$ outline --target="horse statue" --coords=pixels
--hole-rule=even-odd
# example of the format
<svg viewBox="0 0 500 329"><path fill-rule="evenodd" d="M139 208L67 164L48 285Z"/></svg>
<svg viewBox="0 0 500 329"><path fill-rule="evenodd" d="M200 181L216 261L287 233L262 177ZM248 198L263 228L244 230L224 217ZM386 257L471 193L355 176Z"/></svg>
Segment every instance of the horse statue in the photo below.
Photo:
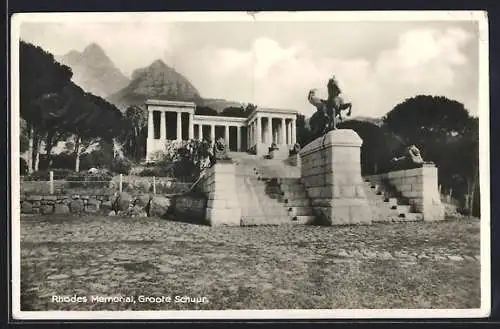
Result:
<svg viewBox="0 0 500 329"><path fill-rule="evenodd" d="M346 116L350 116L352 112L352 103L344 101L343 97L341 95L341 91L334 75L333 77L329 79L327 86L328 94L328 99L326 100L320 99L317 95L317 89L310 89L308 96L308 100L317 110L310 120L310 125L314 135L318 137L331 130L337 129L337 118L341 121L343 120L342 111L348 111Z"/></svg>

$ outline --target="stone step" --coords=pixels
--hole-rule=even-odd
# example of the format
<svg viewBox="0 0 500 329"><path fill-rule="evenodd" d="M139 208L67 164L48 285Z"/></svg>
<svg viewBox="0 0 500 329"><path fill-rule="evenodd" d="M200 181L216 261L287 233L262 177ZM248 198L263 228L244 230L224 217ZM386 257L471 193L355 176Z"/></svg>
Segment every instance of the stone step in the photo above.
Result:
<svg viewBox="0 0 500 329"><path fill-rule="evenodd" d="M394 197L388 197L390 198L385 198L384 201L385 202L391 207L399 205L398 204L398 199Z"/></svg>
<svg viewBox="0 0 500 329"><path fill-rule="evenodd" d="M293 217L292 221L297 223L303 225L313 224L316 220L316 217L312 215L299 215Z"/></svg>
<svg viewBox="0 0 500 329"><path fill-rule="evenodd" d="M410 212L405 214L404 213L404 218L408 221L422 221L423 219L423 215L422 213Z"/></svg>
<svg viewBox="0 0 500 329"><path fill-rule="evenodd" d="M298 184L281 184L280 187L282 191L287 191L291 192L300 191L304 191L305 189L303 185L296 183Z"/></svg>
<svg viewBox="0 0 500 329"><path fill-rule="evenodd" d="M310 206L310 200L306 198L301 198L297 199L283 199L282 202L283 202L285 206L291 207L304 206Z"/></svg>
<svg viewBox="0 0 500 329"><path fill-rule="evenodd" d="M286 206L286 208L291 216L302 216L311 215L313 214L313 210L308 206Z"/></svg>
<svg viewBox="0 0 500 329"><path fill-rule="evenodd" d="M396 206L392 206L391 209L393 209L397 210L399 214L406 214L411 212L411 205L398 205Z"/></svg>
<svg viewBox="0 0 500 329"><path fill-rule="evenodd" d="M240 225L243 226L251 226L270 225L274 225L293 224L292 220L291 218L287 216L279 217L271 217L265 216L261 217L257 217L247 216L249 217L245 217L241 218Z"/></svg>

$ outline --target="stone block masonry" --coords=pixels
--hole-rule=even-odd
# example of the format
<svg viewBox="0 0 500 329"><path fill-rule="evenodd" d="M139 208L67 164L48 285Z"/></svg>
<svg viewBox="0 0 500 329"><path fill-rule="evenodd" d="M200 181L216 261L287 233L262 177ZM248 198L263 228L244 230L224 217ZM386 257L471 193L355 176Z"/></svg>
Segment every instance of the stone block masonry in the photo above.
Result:
<svg viewBox="0 0 500 329"><path fill-rule="evenodd" d="M299 153L301 161L301 179L312 202L312 206L317 216L319 216L330 225L363 224L371 224L371 212L363 187L363 180L361 176L360 151L362 140L353 130L339 129L330 132L306 145Z"/></svg>
<svg viewBox="0 0 500 329"><path fill-rule="evenodd" d="M202 190L206 195L208 200L206 209L205 218L210 226L241 226L241 210L236 190L235 164L229 161L227 162L220 161L212 167L206 170L205 175L202 181Z"/></svg>
<svg viewBox="0 0 500 329"><path fill-rule="evenodd" d="M366 176L370 181L382 185L386 183L390 184L400 192L403 197L407 198L416 212L422 212L424 221L434 221L443 220L445 216L445 210L440 198L438 186L438 168L433 164L425 164L421 167L410 169L393 171L382 174Z"/></svg>

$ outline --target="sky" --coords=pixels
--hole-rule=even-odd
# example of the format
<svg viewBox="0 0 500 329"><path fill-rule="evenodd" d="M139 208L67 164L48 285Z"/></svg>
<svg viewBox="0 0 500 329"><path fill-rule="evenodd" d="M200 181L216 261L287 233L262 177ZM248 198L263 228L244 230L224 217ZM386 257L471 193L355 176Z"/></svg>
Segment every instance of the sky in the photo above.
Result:
<svg viewBox="0 0 500 329"><path fill-rule="evenodd" d="M189 79L199 91L202 97L254 103L262 107L293 109L310 116L315 110L307 101L308 90L318 88L320 96L326 97L326 83L331 74L337 77L345 100L353 103L353 115L379 117L407 98L422 94L445 96L463 103L473 116L478 114L478 52L479 34L477 21L329 21L325 20L295 21L259 21L258 17L252 21L159 21L137 18L103 23L91 20L55 22L41 21L21 24L20 39L36 44L55 55L62 55L72 50L82 51L91 42L99 44L124 75L130 76L135 69L147 66L157 59L161 59Z"/></svg>

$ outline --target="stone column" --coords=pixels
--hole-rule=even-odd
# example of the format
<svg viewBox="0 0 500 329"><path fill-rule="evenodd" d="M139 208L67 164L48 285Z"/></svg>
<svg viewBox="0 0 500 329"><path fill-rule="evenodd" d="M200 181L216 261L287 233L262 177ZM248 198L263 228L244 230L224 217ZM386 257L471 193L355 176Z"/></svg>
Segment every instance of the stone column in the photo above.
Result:
<svg viewBox="0 0 500 329"><path fill-rule="evenodd" d="M160 114L161 114L160 119L160 140L166 140L166 113L165 111L161 111Z"/></svg>
<svg viewBox="0 0 500 329"><path fill-rule="evenodd" d="M268 117L267 135L267 141L268 147L270 147L273 141L272 130L272 117Z"/></svg>
<svg viewBox="0 0 500 329"><path fill-rule="evenodd" d="M250 138L250 147L252 147L254 145L253 140L253 121L252 121L249 126Z"/></svg>
<svg viewBox="0 0 500 329"><path fill-rule="evenodd" d="M176 138L178 141L182 140L182 112L177 112L177 138Z"/></svg>
<svg viewBox="0 0 500 329"><path fill-rule="evenodd" d="M259 116L257 116L256 121L256 144L262 143L261 142L262 138L261 127L261 117Z"/></svg>
<svg viewBox="0 0 500 329"><path fill-rule="evenodd" d="M215 125L212 124L210 127L211 127L210 134L211 144L214 145L215 141Z"/></svg>
<svg viewBox="0 0 500 329"><path fill-rule="evenodd" d="M371 224L372 214L364 190L364 184L361 174L360 148L363 140L351 129L339 129L329 132L324 136L318 138L307 145L300 151L301 165L301 178L307 190L308 195L312 202L312 206L318 219L328 225L363 224Z"/></svg>
<svg viewBox="0 0 500 329"><path fill-rule="evenodd" d="M291 120L287 120L287 144L292 144L291 129L291 122L292 122Z"/></svg>
<svg viewBox="0 0 500 329"><path fill-rule="evenodd" d="M188 139L194 139L194 125L193 121L194 115L191 113L189 113L189 123L188 128L189 126L188 135Z"/></svg>
<svg viewBox="0 0 500 329"><path fill-rule="evenodd" d="M154 139L154 117L153 112L152 110L148 110L148 139Z"/></svg>
<svg viewBox="0 0 500 329"><path fill-rule="evenodd" d="M286 143L286 123L285 118L282 118L281 121L281 137L280 144L285 145Z"/></svg>
<svg viewBox="0 0 500 329"><path fill-rule="evenodd" d="M225 125L224 127L225 131L224 129L224 136L225 144L227 147L229 151L229 130L230 126L229 125Z"/></svg>
<svg viewBox="0 0 500 329"><path fill-rule="evenodd" d="M295 144L296 142L296 119L292 119L291 126L291 144Z"/></svg>
<svg viewBox="0 0 500 329"><path fill-rule="evenodd" d="M203 126L200 122L198 125L198 138L201 142L203 139Z"/></svg>
<svg viewBox="0 0 500 329"><path fill-rule="evenodd" d="M241 127L239 126L237 126L237 132L236 136L237 140L237 151L240 152L241 150L242 140L241 131Z"/></svg>

